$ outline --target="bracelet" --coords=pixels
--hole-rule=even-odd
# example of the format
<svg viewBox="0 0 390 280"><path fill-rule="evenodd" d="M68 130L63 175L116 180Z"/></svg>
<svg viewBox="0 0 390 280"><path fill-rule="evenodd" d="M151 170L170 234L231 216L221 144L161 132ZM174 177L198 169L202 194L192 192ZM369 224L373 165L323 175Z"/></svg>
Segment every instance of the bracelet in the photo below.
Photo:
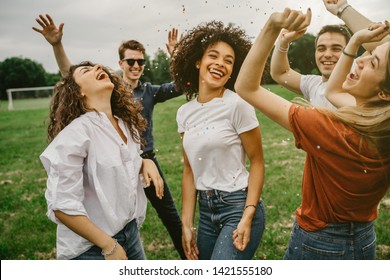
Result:
<svg viewBox="0 0 390 280"><path fill-rule="evenodd" d="M355 59L357 56L358 55L353 55L346 52L345 49L346 48L343 48L342 53L347 56Z"/></svg>
<svg viewBox="0 0 390 280"><path fill-rule="evenodd" d="M278 40L277 47L278 51L283 53L287 53L289 49L289 44L287 48L283 48L280 46L280 42Z"/></svg>
<svg viewBox="0 0 390 280"><path fill-rule="evenodd" d="M351 7L351 5L350 5L346 3L347 4L342 5L338 10L337 13L337 17L338 17L340 18L344 11L349 7Z"/></svg>
<svg viewBox="0 0 390 280"><path fill-rule="evenodd" d="M244 211L249 207L254 207L256 210L257 206L252 204L251 205L247 205L244 207Z"/></svg>
<svg viewBox="0 0 390 280"><path fill-rule="evenodd" d="M113 238L113 239L115 242L114 246L113 247L109 252L104 252L102 249L101 253L104 257L109 256L113 254L115 250L118 245L118 243L117 239Z"/></svg>

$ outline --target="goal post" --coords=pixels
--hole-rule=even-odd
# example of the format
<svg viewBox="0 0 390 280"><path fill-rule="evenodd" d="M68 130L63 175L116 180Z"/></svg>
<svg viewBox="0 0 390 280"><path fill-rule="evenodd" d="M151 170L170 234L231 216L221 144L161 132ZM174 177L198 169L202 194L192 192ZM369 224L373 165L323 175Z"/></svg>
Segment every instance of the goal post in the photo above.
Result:
<svg viewBox="0 0 390 280"><path fill-rule="evenodd" d="M54 86L47 86L43 87L37 87L19 88L11 88L6 90L8 99L8 110L14 110L13 102L13 98L12 94L15 92L30 91L34 91L49 90L53 90L54 88Z"/></svg>

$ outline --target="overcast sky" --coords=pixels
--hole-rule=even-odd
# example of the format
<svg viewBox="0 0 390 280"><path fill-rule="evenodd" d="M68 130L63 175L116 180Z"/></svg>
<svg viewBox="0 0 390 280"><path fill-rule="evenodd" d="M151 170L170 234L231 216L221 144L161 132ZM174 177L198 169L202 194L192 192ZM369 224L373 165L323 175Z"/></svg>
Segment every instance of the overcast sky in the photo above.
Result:
<svg viewBox="0 0 390 280"><path fill-rule="evenodd" d="M101 63L115 70L119 69L117 49L122 40L136 39L145 45L147 53L153 57L158 48L164 49L167 38L167 32L173 27L178 28L180 32L184 32L202 22L213 20L222 20L225 24L232 22L244 29L253 38L257 35L271 13L277 11L281 11L286 7L305 10L309 7L313 10L313 19L308 32L316 34L322 25L328 24L341 23L339 19L328 12L323 5L323 0L254 0L250 1L228 0L129 0L0 0L0 61L13 56L28 58L42 64L46 71L54 73L58 71L50 45L46 42L40 34L32 30L32 26L39 27L35 20L38 15L48 13L53 17L56 24L65 23L63 41L66 50L71 61L75 63L85 60ZM380 21L389 20L390 0L348 0L349 4L373 21Z"/></svg>

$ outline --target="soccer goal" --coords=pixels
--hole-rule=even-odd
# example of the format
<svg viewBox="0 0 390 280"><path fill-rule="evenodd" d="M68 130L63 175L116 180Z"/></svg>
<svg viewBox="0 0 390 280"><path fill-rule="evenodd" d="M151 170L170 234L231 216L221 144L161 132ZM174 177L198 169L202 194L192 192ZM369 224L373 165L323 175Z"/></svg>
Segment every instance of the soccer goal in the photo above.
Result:
<svg viewBox="0 0 390 280"><path fill-rule="evenodd" d="M40 99L45 99L47 100L52 94L54 87L55 86L48 86L44 87L40 87L18 88L11 88L6 90L8 98L8 110L15 110L15 108L14 104L16 100L20 101L23 100L23 103L32 104L37 103L33 101L35 100L36 101Z"/></svg>

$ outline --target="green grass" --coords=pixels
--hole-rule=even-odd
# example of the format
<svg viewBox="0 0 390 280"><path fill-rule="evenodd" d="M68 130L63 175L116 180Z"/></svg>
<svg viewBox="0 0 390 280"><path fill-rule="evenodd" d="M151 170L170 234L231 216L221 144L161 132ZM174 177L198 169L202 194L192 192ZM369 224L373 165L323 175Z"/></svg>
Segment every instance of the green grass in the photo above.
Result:
<svg viewBox="0 0 390 280"><path fill-rule="evenodd" d="M28 110L41 109L48 108L50 102L50 98L33 98L29 99L17 99L13 100L13 104L14 110ZM0 104L0 112L3 111L7 111L8 109L8 101L1 101Z"/></svg>
<svg viewBox="0 0 390 280"><path fill-rule="evenodd" d="M15 111L4 110L6 103L2 101L0 109L0 248L0 259L55 259L55 244L56 226L45 215L47 207L44 196L46 175L37 157L46 147L45 121L48 114L48 101L44 99L33 106L42 109L28 110L22 106L30 105L15 104ZM254 259L278 260L282 258L288 242L295 210L299 206L301 198L301 179L305 153L295 148L292 134L278 126L261 114L258 114L262 132L264 156L266 164L265 183L262 196L266 207L266 229L260 246ZM154 132L158 158L179 211L181 207L181 186L182 158L181 145L175 120L177 108L186 101L184 97L168 101L155 107L154 120ZM147 218L141 230L141 234L148 259L180 259L165 229L151 205L148 205ZM390 197L388 193L380 207L380 214L375 223L377 238L377 259L390 259ZM294 95L279 86L270 86L271 89L290 100Z"/></svg>

